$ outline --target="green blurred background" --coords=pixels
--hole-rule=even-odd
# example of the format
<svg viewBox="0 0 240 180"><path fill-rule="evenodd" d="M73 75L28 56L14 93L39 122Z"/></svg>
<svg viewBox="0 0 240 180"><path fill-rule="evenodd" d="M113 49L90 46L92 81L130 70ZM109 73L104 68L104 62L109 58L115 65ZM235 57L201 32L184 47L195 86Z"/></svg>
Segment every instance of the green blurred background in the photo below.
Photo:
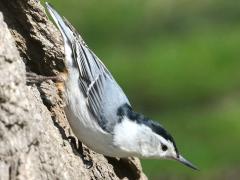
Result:
<svg viewBox="0 0 240 180"><path fill-rule="evenodd" d="M163 160L142 160L143 169L150 180L165 179L240 179L240 84L240 1L232 0L203 0L199 1L189 0L100 0L69 0L65 1L55 0L49 0L81 33L87 43L108 67L116 79L125 91L136 111L143 112L149 117L159 121L173 134L180 150L185 157L195 163L202 171L196 172L181 165L176 162Z"/></svg>

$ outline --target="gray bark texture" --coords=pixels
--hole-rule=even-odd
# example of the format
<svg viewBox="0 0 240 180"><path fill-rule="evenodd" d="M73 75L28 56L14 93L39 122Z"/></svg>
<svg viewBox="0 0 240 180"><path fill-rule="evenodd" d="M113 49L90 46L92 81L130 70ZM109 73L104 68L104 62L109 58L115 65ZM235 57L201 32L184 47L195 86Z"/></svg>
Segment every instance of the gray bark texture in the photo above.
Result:
<svg viewBox="0 0 240 180"><path fill-rule="evenodd" d="M147 179L142 171L140 161L135 158L122 159L112 158L108 158L89 149L80 143L72 133L63 110L64 105L59 90L54 82L49 80L33 84L26 84L26 71L33 72L45 76L56 75L65 71L63 46L60 34L55 27L48 19L44 9L39 0L0 0L0 180L17 179L21 180L34 179L70 179L68 180L81 179L85 180L92 179L139 179L143 180Z"/></svg>

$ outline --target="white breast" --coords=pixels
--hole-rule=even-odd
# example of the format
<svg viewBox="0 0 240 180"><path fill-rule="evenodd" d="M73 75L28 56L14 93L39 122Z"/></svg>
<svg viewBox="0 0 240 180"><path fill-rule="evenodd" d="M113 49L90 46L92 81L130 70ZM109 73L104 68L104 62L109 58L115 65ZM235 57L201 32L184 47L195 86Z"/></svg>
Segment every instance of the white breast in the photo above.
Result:
<svg viewBox="0 0 240 180"><path fill-rule="evenodd" d="M78 138L82 142L96 151L103 151L105 150L108 143L111 144L112 139L110 135L102 130L98 125L96 120L94 118L89 112L86 104L86 100L78 86L78 73L76 69L71 69L71 73L70 71L69 77L65 84L65 96L67 104L65 111L71 127L74 133Z"/></svg>
<svg viewBox="0 0 240 180"><path fill-rule="evenodd" d="M78 72L76 69L72 69L69 75L68 79L65 84L65 97L67 105L65 109L66 114L71 127L74 133L81 142L82 142L93 150L97 152L108 156L119 157L127 157L125 152L117 146L113 144L113 135L109 133L104 131L98 124L94 117L89 111L87 106L87 102L78 85Z"/></svg>

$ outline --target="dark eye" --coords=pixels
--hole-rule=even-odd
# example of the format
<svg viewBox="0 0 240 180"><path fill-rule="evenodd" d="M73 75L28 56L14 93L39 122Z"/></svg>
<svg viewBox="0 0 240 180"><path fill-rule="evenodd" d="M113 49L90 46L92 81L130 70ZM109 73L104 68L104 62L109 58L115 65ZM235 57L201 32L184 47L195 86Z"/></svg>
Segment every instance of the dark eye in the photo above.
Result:
<svg viewBox="0 0 240 180"><path fill-rule="evenodd" d="M165 151L169 148L164 144L162 144L162 150Z"/></svg>

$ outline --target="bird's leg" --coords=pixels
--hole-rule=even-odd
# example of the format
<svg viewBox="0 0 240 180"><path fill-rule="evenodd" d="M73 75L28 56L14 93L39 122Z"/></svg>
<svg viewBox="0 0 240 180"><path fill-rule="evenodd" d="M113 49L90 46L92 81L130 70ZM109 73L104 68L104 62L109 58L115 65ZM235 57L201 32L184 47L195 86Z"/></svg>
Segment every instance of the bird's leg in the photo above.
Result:
<svg viewBox="0 0 240 180"><path fill-rule="evenodd" d="M75 137L73 136L68 136L67 139L69 140L70 144L72 147L72 148L77 150L78 149Z"/></svg>
<svg viewBox="0 0 240 180"><path fill-rule="evenodd" d="M89 154L90 154L89 150L83 147L83 146L82 142L78 140L78 149L80 153L81 155L82 153L82 159L87 168L88 169L92 168L93 164L93 161ZM84 150L88 151L88 155L85 154Z"/></svg>
<svg viewBox="0 0 240 180"><path fill-rule="evenodd" d="M45 76L39 75L35 73L31 72L26 72L26 80L28 84L35 84L40 83L47 80L52 80L56 82L62 82L64 81L62 77L60 76Z"/></svg>
<svg viewBox="0 0 240 180"><path fill-rule="evenodd" d="M82 154L82 156L86 156L84 155L84 151L83 147L82 142L78 140L78 148L77 149L80 154Z"/></svg>

